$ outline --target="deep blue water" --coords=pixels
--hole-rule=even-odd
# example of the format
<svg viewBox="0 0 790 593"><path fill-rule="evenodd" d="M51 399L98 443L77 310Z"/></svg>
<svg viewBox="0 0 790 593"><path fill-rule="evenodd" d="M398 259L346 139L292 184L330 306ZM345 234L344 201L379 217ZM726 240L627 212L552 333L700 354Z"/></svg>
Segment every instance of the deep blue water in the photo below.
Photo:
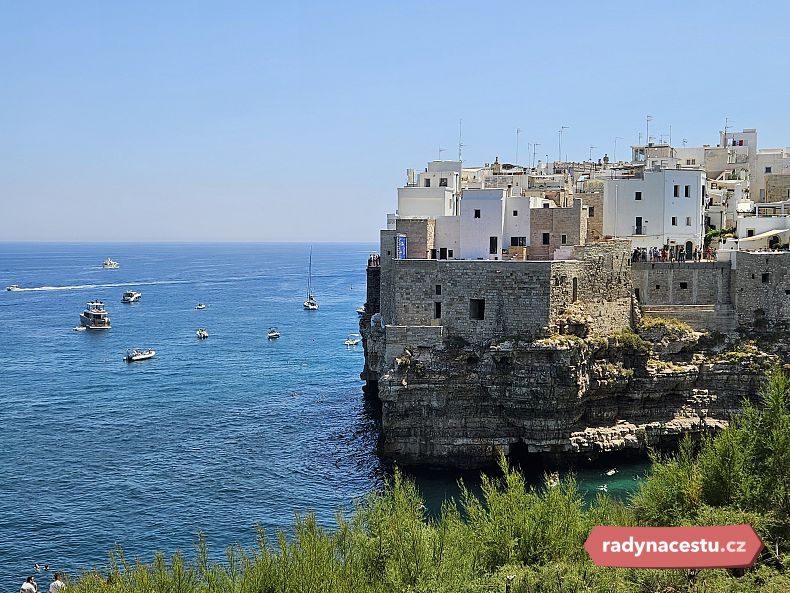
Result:
<svg viewBox="0 0 790 593"><path fill-rule="evenodd" d="M290 527L295 513L315 512L322 524L331 524L338 508L351 509L355 499L380 486L386 473L374 450L377 429L361 394L362 349L343 346L347 334L358 331L356 308L365 301L365 265L373 244L324 244L313 246L313 281L320 311L303 311L309 246L288 244L0 244L0 288L16 283L27 290L0 293L0 589L18 587L35 562L76 573L104 563L109 550L120 544L130 556L149 560L155 550L193 552L197 531L203 530L218 557L228 544L254 545L256 523L271 529ZM87 300L103 299L112 319L112 329L102 332L73 331ZM415 476L433 508L455 488L457 473L420 472ZM580 481L591 493L602 482L628 490L637 465L610 479L599 468L580 473ZM121 358L131 347L153 347L159 354L152 360L127 365ZM142 291L142 301L128 305L119 303L123 290ZM283 337L273 342L265 338L268 326L278 325ZM103 270L100 263L108 256L121 263L120 270ZM210 339L200 342L193 334L198 327L208 328ZM208 304L203 312L193 309L197 301ZM40 587L48 585L49 575L39 578Z"/></svg>

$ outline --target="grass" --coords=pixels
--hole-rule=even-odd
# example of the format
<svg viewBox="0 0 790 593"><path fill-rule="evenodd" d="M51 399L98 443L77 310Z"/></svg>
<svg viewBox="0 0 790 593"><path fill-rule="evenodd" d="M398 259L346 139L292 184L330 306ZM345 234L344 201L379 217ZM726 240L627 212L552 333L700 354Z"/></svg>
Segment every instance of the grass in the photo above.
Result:
<svg viewBox="0 0 790 593"><path fill-rule="evenodd" d="M397 472L384 489L363 499L350 516L339 515L332 529L320 527L312 515L296 518L290 538L282 532L271 535L261 530L256 549L228 548L224 562L209 561L205 539L199 539L195 561L187 561L182 554L156 555L150 563L129 562L119 549L112 553L107 571L91 571L68 581L71 593L153 593L157 592L236 593L441 593L505 591L506 578L512 577L512 593L563 592L649 593L790 592L790 380L780 369L774 369L766 380L759 407L745 402L745 412L716 437L705 438L698 446L686 440L674 456L653 456L653 470L629 502L618 502L602 494L587 511L574 478L546 480L541 488L528 487L523 475L501 460L499 477L483 477L482 498L463 488L459 501L445 504L438 518L429 518L416 486ZM708 571L615 569L593 566L582 545L594 525L691 525L752 523L767 545L756 566L740 574L723 570Z"/></svg>

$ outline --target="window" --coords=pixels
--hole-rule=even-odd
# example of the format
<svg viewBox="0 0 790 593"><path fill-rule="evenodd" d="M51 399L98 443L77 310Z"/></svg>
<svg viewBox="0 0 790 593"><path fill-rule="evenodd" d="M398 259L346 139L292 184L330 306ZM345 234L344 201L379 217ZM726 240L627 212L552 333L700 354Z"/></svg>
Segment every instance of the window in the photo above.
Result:
<svg viewBox="0 0 790 593"><path fill-rule="evenodd" d="M440 284L436 284L438 285L435 285L435 293L437 296L441 296L442 292L442 287Z"/></svg>
<svg viewBox="0 0 790 593"><path fill-rule="evenodd" d="M525 247L526 245L526 237L524 236L519 237L517 236L512 236L511 239L511 247Z"/></svg>
<svg viewBox="0 0 790 593"><path fill-rule="evenodd" d="M688 289L688 283L686 282L680 282L679 286L681 287L679 288L685 290Z"/></svg>
<svg viewBox="0 0 790 593"><path fill-rule="evenodd" d="M588 216L590 217L594 217L594 206L589 206L588 211Z"/></svg>
<svg viewBox="0 0 790 593"><path fill-rule="evenodd" d="M518 216L518 210L513 210L513 216L516 217Z"/></svg>
<svg viewBox="0 0 790 593"><path fill-rule="evenodd" d="M636 191L635 194L635 200L637 201L641 201L642 199L642 192L640 191Z"/></svg>
<svg viewBox="0 0 790 593"><path fill-rule="evenodd" d="M671 225L673 226L677 226L677 217L672 217L671 220Z"/></svg>
<svg viewBox="0 0 790 593"><path fill-rule="evenodd" d="M449 258L453 258L454 256L454 250L450 249L448 249L448 256Z"/></svg>
<svg viewBox="0 0 790 593"><path fill-rule="evenodd" d="M686 217L686 226L692 226L691 217Z"/></svg>
<svg viewBox="0 0 790 593"><path fill-rule="evenodd" d="M426 178L424 181L424 187L431 187L431 182L430 178Z"/></svg>
<svg viewBox="0 0 790 593"><path fill-rule="evenodd" d="M447 178L440 178L439 181L439 187L447 187L448 183L448 182Z"/></svg>
<svg viewBox="0 0 790 593"><path fill-rule="evenodd" d="M474 218L478 219L481 217L481 213L480 209L475 209L474 212Z"/></svg>
<svg viewBox="0 0 790 593"><path fill-rule="evenodd" d="M655 287L656 290L660 290L660 284L656 284Z"/></svg>
<svg viewBox="0 0 790 593"><path fill-rule="evenodd" d="M769 174L772 173L772 167L770 166L766 166L765 169L765 174Z"/></svg>
<svg viewBox="0 0 790 593"><path fill-rule="evenodd" d="M763 272L761 276L762 283L769 283L770 277L770 273L766 272Z"/></svg>
<svg viewBox="0 0 790 593"><path fill-rule="evenodd" d="M444 260L448 259L447 258L447 248L442 247L439 251L439 259Z"/></svg>
<svg viewBox="0 0 790 593"><path fill-rule="evenodd" d="M567 236L566 234L562 234L561 237L561 243L562 245L566 245L567 243Z"/></svg>
<svg viewBox="0 0 790 593"><path fill-rule="evenodd" d="M485 299L470 299L470 320L484 320L485 310Z"/></svg>
<svg viewBox="0 0 790 593"><path fill-rule="evenodd" d="M679 197L679 185L674 185L674 197Z"/></svg>
<svg viewBox="0 0 790 593"><path fill-rule="evenodd" d="M549 245L550 243L550 234L548 233L542 233L542 244L545 245Z"/></svg>
<svg viewBox="0 0 790 593"><path fill-rule="evenodd" d="M550 207L549 202L543 202L542 207L548 209Z"/></svg>
<svg viewBox="0 0 790 593"><path fill-rule="evenodd" d="M747 229L747 237L751 237L754 236L755 232L754 229Z"/></svg>
<svg viewBox="0 0 790 593"><path fill-rule="evenodd" d="M434 302L434 319L441 319L441 307L442 303L440 302Z"/></svg>
<svg viewBox="0 0 790 593"><path fill-rule="evenodd" d="M690 197L690 185L685 185L684 188L684 197Z"/></svg>
<svg viewBox="0 0 790 593"><path fill-rule="evenodd" d="M491 236L490 239L489 253L492 255L497 254L498 246L498 238L495 236Z"/></svg>

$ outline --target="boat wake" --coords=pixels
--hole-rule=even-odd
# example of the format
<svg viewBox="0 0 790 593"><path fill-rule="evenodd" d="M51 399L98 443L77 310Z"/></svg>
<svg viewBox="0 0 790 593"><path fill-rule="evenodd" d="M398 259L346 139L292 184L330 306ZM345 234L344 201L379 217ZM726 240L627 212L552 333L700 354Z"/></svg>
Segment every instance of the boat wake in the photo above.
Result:
<svg viewBox="0 0 790 593"><path fill-rule="evenodd" d="M230 277L218 279L206 280L168 280L129 282L110 283L86 284L55 286L27 287L20 287L14 288L12 292L41 292L56 291L79 290L105 288L128 287L160 285L201 284L225 284L238 281L253 280L257 280L261 276L246 276L244 277Z"/></svg>

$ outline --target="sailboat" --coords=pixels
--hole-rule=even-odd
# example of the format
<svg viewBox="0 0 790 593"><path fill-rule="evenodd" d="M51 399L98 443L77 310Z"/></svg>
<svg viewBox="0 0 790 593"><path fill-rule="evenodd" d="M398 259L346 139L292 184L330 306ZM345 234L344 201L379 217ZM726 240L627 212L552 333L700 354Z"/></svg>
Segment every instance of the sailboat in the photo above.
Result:
<svg viewBox="0 0 790 593"><path fill-rule="evenodd" d="M312 273L312 246L310 249L309 264L308 277L307 294L307 298L303 305L306 310L317 310L319 306L316 300L312 291L311 279Z"/></svg>

